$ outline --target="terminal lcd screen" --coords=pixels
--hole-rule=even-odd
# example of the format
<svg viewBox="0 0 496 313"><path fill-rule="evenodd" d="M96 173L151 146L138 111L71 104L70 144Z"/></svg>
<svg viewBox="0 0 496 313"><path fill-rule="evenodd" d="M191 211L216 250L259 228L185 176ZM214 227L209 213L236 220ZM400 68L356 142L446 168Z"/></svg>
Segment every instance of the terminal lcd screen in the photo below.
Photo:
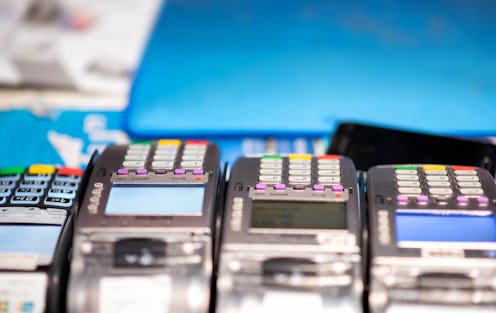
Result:
<svg viewBox="0 0 496 313"><path fill-rule="evenodd" d="M257 200L252 202L251 219L250 227L256 229L263 228L278 229L276 228L287 229L347 229L346 212L346 202L314 202L292 201L279 201Z"/></svg>
<svg viewBox="0 0 496 313"><path fill-rule="evenodd" d="M0 253L38 254L39 263L50 263L56 247L62 226L60 225L28 225L9 224L7 225L0 225Z"/></svg>
<svg viewBox="0 0 496 313"><path fill-rule="evenodd" d="M201 215L203 206L204 190L204 186L180 186L176 187L166 186L112 186L105 211L106 215L141 215L145 216L160 215Z"/></svg>
<svg viewBox="0 0 496 313"><path fill-rule="evenodd" d="M456 243L460 243L462 247L464 243L496 243L496 218L492 215L485 216L463 215L457 214L449 215L429 214L407 213L400 212L396 214L396 239L399 246L406 245L406 246L419 244L436 242L447 243L451 242Z"/></svg>

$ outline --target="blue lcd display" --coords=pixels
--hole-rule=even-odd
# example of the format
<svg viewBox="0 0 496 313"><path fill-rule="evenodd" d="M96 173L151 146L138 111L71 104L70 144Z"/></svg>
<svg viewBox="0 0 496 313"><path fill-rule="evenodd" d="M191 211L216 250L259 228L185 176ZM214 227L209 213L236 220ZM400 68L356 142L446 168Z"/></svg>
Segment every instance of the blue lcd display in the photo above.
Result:
<svg viewBox="0 0 496 313"><path fill-rule="evenodd" d="M166 186L148 186L144 187L134 186L115 186L111 188L105 212L108 215L201 215L203 206L204 186L188 186L184 187Z"/></svg>
<svg viewBox="0 0 496 313"><path fill-rule="evenodd" d="M477 243L492 243L496 242L496 220L493 215L485 216L461 215L460 214L446 215L420 213L409 213L400 212L396 214L396 239L398 244L417 242L436 242Z"/></svg>
<svg viewBox="0 0 496 313"><path fill-rule="evenodd" d="M35 253L39 255L43 261L50 261L54 252L62 226L60 225L0 225L0 253Z"/></svg>

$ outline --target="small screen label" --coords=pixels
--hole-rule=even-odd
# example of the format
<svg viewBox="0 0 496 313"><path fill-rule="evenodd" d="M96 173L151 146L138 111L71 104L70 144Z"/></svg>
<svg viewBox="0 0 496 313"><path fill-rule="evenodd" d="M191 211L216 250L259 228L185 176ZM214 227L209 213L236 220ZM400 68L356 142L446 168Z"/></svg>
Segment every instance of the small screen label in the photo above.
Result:
<svg viewBox="0 0 496 313"><path fill-rule="evenodd" d="M446 215L419 213L406 213L400 212L396 214L396 240L399 245L411 245L417 243L441 242L446 243L452 242L455 243L496 243L496 220L493 215L487 216L463 215Z"/></svg>
<svg viewBox="0 0 496 313"><path fill-rule="evenodd" d="M251 220L250 224L251 228L263 228L300 229L347 229L346 212L346 202L316 202L255 200L252 204L251 216Z"/></svg>
<svg viewBox="0 0 496 313"><path fill-rule="evenodd" d="M204 186L189 186L185 187L167 186L138 186L112 186L105 211L106 215L176 215L201 215L203 206Z"/></svg>

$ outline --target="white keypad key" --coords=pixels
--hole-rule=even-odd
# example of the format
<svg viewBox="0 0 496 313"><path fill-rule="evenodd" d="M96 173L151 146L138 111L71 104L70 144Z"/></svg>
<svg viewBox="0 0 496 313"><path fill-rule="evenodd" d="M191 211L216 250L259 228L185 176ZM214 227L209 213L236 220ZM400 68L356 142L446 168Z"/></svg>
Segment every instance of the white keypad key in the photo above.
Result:
<svg viewBox="0 0 496 313"><path fill-rule="evenodd" d="M182 159L185 161L200 161L204 159L204 156L202 155L183 155Z"/></svg>
<svg viewBox="0 0 496 313"><path fill-rule="evenodd" d="M153 169L172 169L174 166L174 162L168 161L153 161L151 165Z"/></svg>
<svg viewBox="0 0 496 313"><path fill-rule="evenodd" d="M180 164L181 168L186 169L194 169L203 168L203 162L201 161L182 161Z"/></svg>
<svg viewBox="0 0 496 313"><path fill-rule="evenodd" d="M318 170L340 170L340 165L338 164L318 164Z"/></svg>
<svg viewBox="0 0 496 313"><path fill-rule="evenodd" d="M417 171L415 170L398 169L394 172L398 175L417 175Z"/></svg>
<svg viewBox="0 0 496 313"><path fill-rule="evenodd" d="M417 175L396 175L396 179L399 181L418 181L418 179L419 179Z"/></svg>
<svg viewBox="0 0 496 313"><path fill-rule="evenodd" d="M481 187L481 183L477 181L467 181L465 182L461 181L463 182L458 182L457 185L461 188L467 187L470 188L479 188Z"/></svg>
<svg viewBox="0 0 496 313"><path fill-rule="evenodd" d="M283 161L281 160L283 159L271 158L263 158L260 160L261 164L276 164L281 165Z"/></svg>
<svg viewBox="0 0 496 313"><path fill-rule="evenodd" d="M339 164L340 162L340 160L338 159L319 159L318 162L319 166L321 163L322 165L325 164Z"/></svg>
<svg viewBox="0 0 496 313"><path fill-rule="evenodd" d="M318 182L323 184L327 183L338 184L340 183L340 177L334 177L330 176L328 177L318 177Z"/></svg>
<svg viewBox="0 0 496 313"><path fill-rule="evenodd" d="M281 176L274 176L266 175L263 175L259 176L259 181L262 182L272 183L276 183L281 181Z"/></svg>
<svg viewBox="0 0 496 313"><path fill-rule="evenodd" d="M194 154L201 155L205 155L206 151L206 149L186 149L183 151L183 155L189 155Z"/></svg>
<svg viewBox="0 0 496 313"><path fill-rule="evenodd" d="M427 183L429 187L451 187L451 183L448 181L428 181Z"/></svg>
<svg viewBox="0 0 496 313"><path fill-rule="evenodd" d="M476 176L456 176L456 180L459 182L466 181L479 181L479 178Z"/></svg>
<svg viewBox="0 0 496 313"><path fill-rule="evenodd" d="M480 188L460 188L459 190L461 195L482 195L484 193L482 189Z"/></svg>
<svg viewBox="0 0 496 313"><path fill-rule="evenodd" d="M289 164L311 164L311 160L301 159L296 159L295 160L291 160L290 159Z"/></svg>
<svg viewBox="0 0 496 313"><path fill-rule="evenodd" d="M156 161L174 161L176 159L176 155L169 154L166 154L162 155L155 155L153 159Z"/></svg>
<svg viewBox="0 0 496 313"><path fill-rule="evenodd" d="M132 154L130 155L126 155L125 158L126 161L146 161L147 157L147 155L138 154L134 155Z"/></svg>
<svg viewBox="0 0 496 313"><path fill-rule="evenodd" d="M280 169L260 169L260 175L267 175L278 176L282 175L282 170Z"/></svg>
<svg viewBox="0 0 496 313"><path fill-rule="evenodd" d="M144 167L145 163L144 161L124 161L123 163L123 167L126 168L140 168Z"/></svg>
<svg viewBox="0 0 496 313"><path fill-rule="evenodd" d="M400 187L420 187L420 182L416 181L398 181L397 184Z"/></svg>
<svg viewBox="0 0 496 313"><path fill-rule="evenodd" d="M309 176L289 176L288 179L289 182L292 183L302 183L309 184L311 181L311 177Z"/></svg>
<svg viewBox="0 0 496 313"><path fill-rule="evenodd" d="M451 195L453 192L451 188L429 188L429 193L433 195Z"/></svg>
<svg viewBox="0 0 496 313"><path fill-rule="evenodd" d="M426 175L443 175L443 176L447 175L447 171L445 170L426 170L424 171Z"/></svg>
<svg viewBox="0 0 496 313"><path fill-rule="evenodd" d="M262 163L261 165L260 163L260 168L263 169L278 169L282 168L282 163Z"/></svg>
<svg viewBox="0 0 496 313"><path fill-rule="evenodd" d="M460 176L476 176L477 174L478 173L474 170L458 170L454 171L455 175Z"/></svg>
<svg viewBox="0 0 496 313"><path fill-rule="evenodd" d="M311 164L289 164L289 169L292 170L310 170L311 168Z"/></svg>
<svg viewBox="0 0 496 313"><path fill-rule="evenodd" d="M177 154L177 150L156 150L155 153L155 155L175 155Z"/></svg>
<svg viewBox="0 0 496 313"><path fill-rule="evenodd" d="M319 176L340 176L340 171L338 170L319 170L318 173Z"/></svg>
<svg viewBox="0 0 496 313"><path fill-rule="evenodd" d="M427 181L443 181L447 182L449 181L449 177L447 176L429 175L427 176L426 177Z"/></svg>
<svg viewBox="0 0 496 313"><path fill-rule="evenodd" d="M311 175L311 170L289 170L289 175L294 176L307 176Z"/></svg>
<svg viewBox="0 0 496 313"><path fill-rule="evenodd" d="M400 194L407 195L416 195L421 194L422 191L421 188L409 187L401 187L397 189Z"/></svg>

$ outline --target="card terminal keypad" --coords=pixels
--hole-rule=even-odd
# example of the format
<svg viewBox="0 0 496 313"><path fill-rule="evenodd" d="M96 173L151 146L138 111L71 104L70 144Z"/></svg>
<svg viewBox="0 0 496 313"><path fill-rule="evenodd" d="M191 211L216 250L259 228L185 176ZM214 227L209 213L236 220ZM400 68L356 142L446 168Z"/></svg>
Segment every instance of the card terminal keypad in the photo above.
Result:
<svg viewBox="0 0 496 313"><path fill-rule="evenodd" d="M467 166L424 165L420 166L401 165L394 168L394 179L396 183L396 202L400 205L407 205L415 202L420 205L425 205L430 202L441 204L447 204L448 200L453 198L458 206L465 206L470 202L474 202L480 205L488 204L489 200L482 187L481 180L475 167Z"/></svg>
<svg viewBox="0 0 496 313"><path fill-rule="evenodd" d="M272 188L276 190L285 190L289 188L296 190L303 190L310 186L314 191L320 191L329 188L335 191L339 191L343 189L341 178L341 169L339 156L335 155L323 155L315 158L308 154L292 154L285 158L277 154L275 155L267 155L260 158L260 162L258 179L258 183L254 189L263 190L268 188Z"/></svg>
<svg viewBox="0 0 496 313"><path fill-rule="evenodd" d="M16 206L22 205L54 207L68 207L72 206L83 173L82 169L67 167L56 167L49 165L35 164L28 168L20 167L0 168L0 204Z"/></svg>

